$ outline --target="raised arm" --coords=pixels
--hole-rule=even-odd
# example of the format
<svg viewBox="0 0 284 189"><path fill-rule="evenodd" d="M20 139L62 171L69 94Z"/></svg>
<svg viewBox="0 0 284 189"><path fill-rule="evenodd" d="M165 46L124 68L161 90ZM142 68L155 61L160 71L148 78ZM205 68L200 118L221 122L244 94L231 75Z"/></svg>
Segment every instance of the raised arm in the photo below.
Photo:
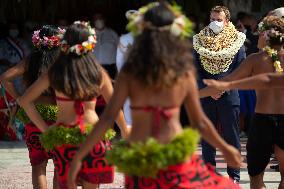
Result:
<svg viewBox="0 0 284 189"><path fill-rule="evenodd" d="M0 80L2 84L3 84L5 88L14 99L17 99L20 95L16 89L14 85L13 80L14 80L19 77L23 75L25 70L25 60L23 60L16 65L12 67L5 72L0 76Z"/></svg>
<svg viewBox="0 0 284 189"><path fill-rule="evenodd" d="M188 94L184 102L191 124L194 128L197 128L200 132L204 140L206 141L213 146L219 149L223 154L228 164L232 167L240 167L241 165L241 160L242 162L241 156L238 150L231 146L226 143L220 136L217 132L212 123L207 117L203 111L201 105L198 94L197 83L196 85L196 80L193 73L190 73L188 81L188 89L187 94Z"/></svg>
<svg viewBox="0 0 284 189"><path fill-rule="evenodd" d="M101 89L102 96L103 96L108 104L113 94L113 87L111 81L109 77L105 71L103 71L103 81ZM127 125L126 121L125 121L123 112L120 109L118 116L116 118L116 122L120 129L122 133L122 137L125 138L126 138L128 134Z"/></svg>
<svg viewBox="0 0 284 189"><path fill-rule="evenodd" d="M208 85L210 87L215 88L219 90L241 89L243 90L258 89L280 88L284 88L284 76L283 74L273 73L268 73L264 74L261 74L243 79L234 81L227 82L211 80L204 80L204 83Z"/></svg>
<svg viewBox="0 0 284 189"><path fill-rule="evenodd" d="M71 166L69 173L68 182L68 188L72 189L76 187L75 183L77 175L81 167L81 162L84 157L88 154L96 143L99 142L108 128L110 128L118 114L119 114L120 110L124 103L128 95L127 78L122 72L118 77L116 84L115 82L114 92L102 115L99 120L94 127L94 128L80 148L74 157Z"/></svg>
<svg viewBox="0 0 284 189"><path fill-rule="evenodd" d="M47 125L38 112L35 107L34 101L47 89L48 89L49 85L48 75L46 74L44 74L35 82L27 89L23 96L18 99L18 101L19 105L23 107L28 116L35 125L43 132L48 128Z"/></svg>
<svg viewBox="0 0 284 189"><path fill-rule="evenodd" d="M253 66L254 62L259 62L259 60L257 60L257 56L259 55L253 54L249 56L240 64L240 66L235 69L232 73L221 79L219 80L222 81L231 81L240 79L248 77L252 75L253 70ZM207 87L200 90L199 93L200 98L202 98L210 96L219 92L221 91L211 87Z"/></svg>

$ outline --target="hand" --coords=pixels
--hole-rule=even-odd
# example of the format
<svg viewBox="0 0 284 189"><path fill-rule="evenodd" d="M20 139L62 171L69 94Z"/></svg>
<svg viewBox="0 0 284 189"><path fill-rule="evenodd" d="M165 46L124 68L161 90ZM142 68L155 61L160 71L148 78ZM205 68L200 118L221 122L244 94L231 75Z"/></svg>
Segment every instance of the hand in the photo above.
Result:
<svg viewBox="0 0 284 189"><path fill-rule="evenodd" d="M219 94L212 95L211 98L215 99L213 100L218 100L222 95L224 93L217 93Z"/></svg>
<svg viewBox="0 0 284 189"><path fill-rule="evenodd" d="M229 82L227 82L212 80L204 79L203 81L207 86L212 87L219 90L226 91L224 90L229 90Z"/></svg>
<svg viewBox="0 0 284 189"><path fill-rule="evenodd" d="M70 168L68 175L67 186L68 184L68 189L76 189L77 187L76 181L77 177L78 174L81 168L82 164L81 160L80 160L76 158L75 159L76 155L74 158L71 163Z"/></svg>
<svg viewBox="0 0 284 189"><path fill-rule="evenodd" d="M230 145L227 145L227 147L222 152L226 161L228 165L229 166L233 168L239 168L243 166L244 166L243 163L243 157L241 155L239 150L238 150L234 147Z"/></svg>

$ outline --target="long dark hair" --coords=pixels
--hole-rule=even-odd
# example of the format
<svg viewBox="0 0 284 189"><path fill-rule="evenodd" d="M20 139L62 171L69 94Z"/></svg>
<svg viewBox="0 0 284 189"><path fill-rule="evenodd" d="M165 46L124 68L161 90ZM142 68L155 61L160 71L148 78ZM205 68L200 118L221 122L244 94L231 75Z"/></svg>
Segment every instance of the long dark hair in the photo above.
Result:
<svg viewBox="0 0 284 189"><path fill-rule="evenodd" d="M74 53L70 52L66 54L62 52L56 61L50 69L48 73L50 84L53 89L57 91L62 93L72 99L77 100L85 100L85 101L93 99L95 96L99 95L99 91L102 80L102 68L97 62L92 52L89 51L87 54L82 55L78 55ZM90 35L88 28L82 24L73 24L67 29L65 34L63 38L67 43L70 46L76 45L88 40L88 38Z"/></svg>
<svg viewBox="0 0 284 189"><path fill-rule="evenodd" d="M184 40L171 34L169 30L160 30L159 27L167 26L173 23L175 17L173 12L169 8L169 4L165 2L161 2L159 5L147 11L144 16L144 21L149 23L154 27L145 28L141 34L137 36L128 57L126 63L121 71L131 75L146 86L155 87L170 87L177 82L178 79L187 71L192 68L192 62L191 47L189 41Z"/></svg>
<svg viewBox="0 0 284 189"><path fill-rule="evenodd" d="M51 48L45 47L40 48L34 47L33 51L27 61L25 65L25 71L23 75L23 79L26 86L27 87L28 87L37 80L39 76L43 73L46 73L50 67L54 63L58 56L60 52L60 51L59 47L55 47ZM43 36L49 37L60 34L59 33L59 29L57 27L49 25L44 25L40 31L39 36L41 38L45 37Z"/></svg>

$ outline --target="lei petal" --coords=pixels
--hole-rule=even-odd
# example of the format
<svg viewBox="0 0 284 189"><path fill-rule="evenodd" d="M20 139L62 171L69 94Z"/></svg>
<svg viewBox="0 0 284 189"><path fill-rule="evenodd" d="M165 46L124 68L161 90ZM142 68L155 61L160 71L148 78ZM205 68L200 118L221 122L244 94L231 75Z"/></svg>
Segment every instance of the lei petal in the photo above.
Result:
<svg viewBox="0 0 284 189"><path fill-rule="evenodd" d="M246 37L245 34L242 33L235 30L229 30L227 31L234 32L229 34L229 36L234 37L232 36L236 35L235 40L231 42L229 46L222 47L222 43L221 40L225 40L220 38L220 43L218 44L213 38L212 41L212 49L210 45L211 42L208 44L206 40L209 37L203 37L205 34L207 30L206 29L198 34L193 36L193 47L197 52L200 56L201 63L204 69L208 72L214 75L219 74L228 70L231 64L234 57L239 50L243 45L245 41ZM217 51L213 49L222 49ZM206 47L203 46L206 45ZM227 34L222 34L225 35Z"/></svg>

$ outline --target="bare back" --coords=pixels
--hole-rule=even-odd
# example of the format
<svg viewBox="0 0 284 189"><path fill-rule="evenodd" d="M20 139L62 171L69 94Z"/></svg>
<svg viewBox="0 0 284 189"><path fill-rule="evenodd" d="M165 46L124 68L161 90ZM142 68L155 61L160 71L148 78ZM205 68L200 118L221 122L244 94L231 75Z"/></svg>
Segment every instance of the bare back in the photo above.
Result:
<svg viewBox="0 0 284 189"><path fill-rule="evenodd" d="M56 92L56 97L58 98L65 99L67 100L58 100L57 98L58 111L59 109L57 120L56 122L59 123L63 123L67 125L72 125L77 124L79 116L76 114L75 105L75 101L71 99L70 99L62 94ZM95 111L95 109L96 101L94 100L92 101L85 101L83 102L84 106L83 108L84 112L83 116L82 116L84 123L89 124L94 124L98 121L98 117Z"/></svg>
<svg viewBox="0 0 284 189"><path fill-rule="evenodd" d="M180 108L187 94L188 85L186 85L186 79L180 79L173 87L161 89L154 89L145 87L135 79L130 79L129 86L129 94L131 102L131 107L146 107L167 108L171 115L169 119L166 119L161 116L160 121L160 125L159 134L156 138L162 143L167 143L179 133L183 130L180 123ZM127 139L130 141L143 141L153 135L152 134L152 130L154 126L155 122L155 111L147 111L132 109L132 131L130 137Z"/></svg>
<svg viewBox="0 0 284 189"><path fill-rule="evenodd" d="M256 90L257 100L255 112L257 113L270 114L284 114L284 99L283 97L284 93L284 89L269 89L267 90ZM257 74L274 72L275 68L274 69L273 63L271 59L266 52L260 52L252 56L256 56L251 60L254 60L253 67L253 75L257 75ZM281 66L284 67L284 52L283 50L278 53L278 57L281 63Z"/></svg>

